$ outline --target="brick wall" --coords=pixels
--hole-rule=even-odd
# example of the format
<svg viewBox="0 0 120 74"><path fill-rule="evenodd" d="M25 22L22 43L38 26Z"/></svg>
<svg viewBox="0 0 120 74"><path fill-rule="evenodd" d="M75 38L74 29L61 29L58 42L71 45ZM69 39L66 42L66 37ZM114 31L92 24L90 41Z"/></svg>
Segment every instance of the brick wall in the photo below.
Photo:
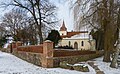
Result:
<svg viewBox="0 0 120 74"><path fill-rule="evenodd" d="M13 54L20 58L36 65L49 68L52 67L58 67L60 63L60 62L64 61L68 61L67 62L72 64L74 63L77 63L81 61L85 61L90 59L94 59L95 58L103 55L103 52L100 52L100 51L96 53L95 51L74 51L58 50L54 50L53 47L53 42L49 41L45 41L43 44L43 45L28 46L24 47L26 46L20 46L16 48L13 49Z"/></svg>
<svg viewBox="0 0 120 74"><path fill-rule="evenodd" d="M59 57L72 56L84 55L89 54L95 54L97 52L95 51L83 50L84 51L80 50L70 50L72 49L68 50L69 49L65 50L66 49L62 50L54 50L54 57Z"/></svg>
<svg viewBox="0 0 120 74"><path fill-rule="evenodd" d="M47 68L52 67L53 67L53 59L48 59L52 57L53 57L53 42L49 41L46 41L42 44L44 45L39 45L25 46L20 46L16 48L13 49L13 54L22 59L34 64L44 67L49 67Z"/></svg>
<svg viewBox="0 0 120 74"><path fill-rule="evenodd" d="M31 45L29 46L23 46L17 47L17 51L32 52L35 53L43 53L43 46L41 45Z"/></svg>
<svg viewBox="0 0 120 74"><path fill-rule="evenodd" d="M54 67L59 67L60 62L65 61L71 64L78 63L78 62L90 60L98 57L103 56L103 51L98 51L95 53L89 54L79 55L74 56L76 55L72 56L68 56L56 57L52 58L54 59L53 63L54 61Z"/></svg>

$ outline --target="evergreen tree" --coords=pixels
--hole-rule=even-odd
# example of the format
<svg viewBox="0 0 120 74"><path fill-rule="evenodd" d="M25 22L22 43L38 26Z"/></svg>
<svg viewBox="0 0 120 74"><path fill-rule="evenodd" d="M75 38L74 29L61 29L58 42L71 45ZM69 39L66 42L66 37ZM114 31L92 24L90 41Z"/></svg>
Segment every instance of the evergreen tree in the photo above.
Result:
<svg viewBox="0 0 120 74"><path fill-rule="evenodd" d="M50 40L54 42L53 46L54 45L55 48L55 44L56 45L60 42L58 41L62 39L58 31L56 30L51 30L50 34L49 32L47 39L46 37L46 40Z"/></svg>

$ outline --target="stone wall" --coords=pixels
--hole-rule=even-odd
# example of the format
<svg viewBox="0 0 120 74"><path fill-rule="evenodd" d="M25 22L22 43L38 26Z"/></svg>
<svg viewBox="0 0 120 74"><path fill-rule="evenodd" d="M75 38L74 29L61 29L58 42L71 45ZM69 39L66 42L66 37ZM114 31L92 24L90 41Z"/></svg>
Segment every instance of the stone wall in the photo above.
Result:
<svg viewBox="0 0 120 74"><path fill-rule="evenodd" d="M10 53L10 48L0 48L0 51Z"/></svg>
<svg viewBox="0 0 120 74"><path fill-rule="evenodd" d="M42 56L44 56L40 53L27 52L21 51L16 51L18 52L14 52L13 54L18 57L26 61L39 66L42 66L42 61L41 63L42 59Z"/></svg>
<svg viewBox="0 0 120 74"><path fill-rule="evenodd" d="M70 56L60 57L46 56L45 54L41 53L26 52L20 51L18 51L13 54L20 58L34 64L40 66L45 67L49 67L47 68L52 67L59 67L60 63L61 62L65 61L71 64L78 63L78 62L90 60L101 56L103 55L103 52L100 51L96 53L92 54L81 55L75 56Z"/></svg>
<svg viewBox="0 0 120 74"><path fill-rule="evenodd" d="M16 48L14 48L12 53L16 56L22 59L34 64L40 66L50 68L48 67L53 67L53 59L48 59L52 57L53 57L53 42L49 41L46 41L42 44L44 45L39 45L35 46L37 45L31 46L20 46Z"/></svg>
<svg viewBox="0 0 120 74"><path fill-rule="evenodd" d="M54 62L53 60L54 63L54 67L59 67L60 63L61 62L65 61L70 64L74 64L79 62L84 61L90 60L101 56L103 55L103 51L97 51L96 53L92 54L80 55L76 56L72 56L60 57L55 57L53 58Z"/></svg>
<svg viewBox="0 0 120 74"><path fill-rule="evenodd" d="M18 57L29 62L39 66L50 68L51 67L59 67L60 62L66 61L71 64L77 63L81 61L85 61L88 60L93 59L95 58L103 55L103 52L90 52L88 55L88 52L84 52L87 54L82 55L84 54L80 53L82 54L78 53L75 51L75 52L77 55L73 55L74 53L74 51L72 52L66 52L65 50L66 55L68 53L70 53L68 57L68 54L67 56L63 56L63 55L62 53L62 56L58 55L57 54L59 54L59 50L56 51L53 49L53 42L49 41L45 41L45 43L44 41L41 49L41 46L19 46L15 48L12 48L12 54L13 54ZM58 52L56 53L57 57L56 55L55 57L55 52ZM42 53L41 51L42 48ZM40 49L40 53L39 51ZM63 51L61 52L63 53ZM77 54L81 54L79 55Z"/></svg>

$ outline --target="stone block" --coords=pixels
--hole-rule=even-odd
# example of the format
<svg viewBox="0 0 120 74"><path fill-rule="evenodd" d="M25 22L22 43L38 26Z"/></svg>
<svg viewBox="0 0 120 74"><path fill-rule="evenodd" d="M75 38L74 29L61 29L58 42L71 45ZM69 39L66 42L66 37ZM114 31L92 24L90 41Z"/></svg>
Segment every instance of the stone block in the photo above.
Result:
<svg viewBox="0 0 120 74"><path fill-rule="evenodd" d="M102 71L97 71L96 74L106 74Z"/></svg>
<svg viewBox="0 0 120 74"><path fill-rule="evenodd" d="M60 62L60 67L63 68L73 70L73 67L70 65L68 65L67 61L62 61L64 62Z"/></svg>
<svg viewBox="0 0 120 74"><path fill-rule="evenodd" d="M83 66L83 72L89 72L89 70L88 66Z"/></svg>
<svg viewBox="0 0 120 74"><path fill-rule="evenodd" d="M73 66L74 70L75 70L83 72L89 72L89 70L88 66L80 65L75 65L77 66Z"/></svg>
<svg viewBox="0 0 120 74"><path fill-rule="evenodd" d="M78 66L73 66L74 70L81 71L83 72L83 66L81 65L76 65Z"/></svg>

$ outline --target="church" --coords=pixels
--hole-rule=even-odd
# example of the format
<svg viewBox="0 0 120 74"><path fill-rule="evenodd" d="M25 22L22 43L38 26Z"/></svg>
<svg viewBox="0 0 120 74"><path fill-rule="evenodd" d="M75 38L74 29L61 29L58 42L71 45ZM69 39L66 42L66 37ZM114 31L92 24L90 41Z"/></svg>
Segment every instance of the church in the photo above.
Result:
<svg viewBox="0 0 120 74"><path fill-rule="evenodd" d="M95 48L95 40L92 39L92 37L91 39L89 34L88 31L74 31L68 32L64 22L63 20L62 26L61 26L59 31L60 35L62 38L62 39L59 44L61 46L68 46L72 47L76 50L93 50L94 52Z"/></svg>

